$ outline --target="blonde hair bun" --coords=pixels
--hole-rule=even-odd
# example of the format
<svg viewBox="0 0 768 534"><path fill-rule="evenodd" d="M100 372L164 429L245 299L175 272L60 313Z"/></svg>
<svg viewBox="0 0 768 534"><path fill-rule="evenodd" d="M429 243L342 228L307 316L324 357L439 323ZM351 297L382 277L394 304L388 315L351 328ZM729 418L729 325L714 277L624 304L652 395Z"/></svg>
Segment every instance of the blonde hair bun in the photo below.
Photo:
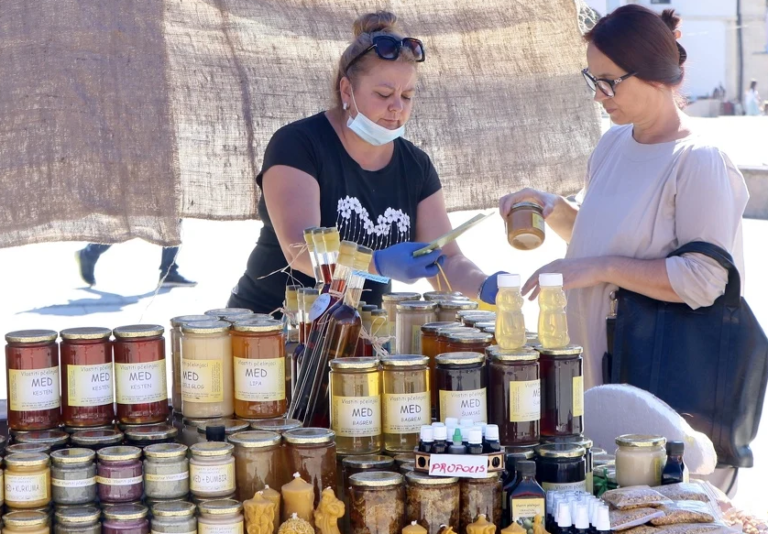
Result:
<svg viewBox="0 0 768 534"><path fill-rule="evenodd" d="M369 13L362 15L356 19L353 26L354 36L356 38L365 33L370 34L376 32L396 33L397 29L397 16L393 13L385 11L379 11L374 13Z"/></svg>

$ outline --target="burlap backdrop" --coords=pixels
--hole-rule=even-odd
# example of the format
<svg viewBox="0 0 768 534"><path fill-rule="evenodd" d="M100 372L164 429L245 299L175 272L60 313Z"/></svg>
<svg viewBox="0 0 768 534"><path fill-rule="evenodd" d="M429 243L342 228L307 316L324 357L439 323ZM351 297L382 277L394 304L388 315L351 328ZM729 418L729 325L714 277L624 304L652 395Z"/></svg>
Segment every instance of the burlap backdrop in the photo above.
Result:
<svg viewBox="0 0 768 534"><path fill-rule="evenodd" d="M403 0L362 2L350 0L2 0L0 18L0 247L63 239L114 242L136 237L161 244L177 244L179 218L240 219L256 217L257 189L254 182L270 135L281 125L326 108L330 100L330 82L341 51L351 37L351 23L359 13L383 7L398 13L408 33L425 41L428 59L422 66L415 114L407 128L407 137L430 153L445 187L448 207L453 210L496 206L499 195L526 185L567 194L579 188L587 158L599 135L598 118L579 72L585 62L574 0Z"/></svg>

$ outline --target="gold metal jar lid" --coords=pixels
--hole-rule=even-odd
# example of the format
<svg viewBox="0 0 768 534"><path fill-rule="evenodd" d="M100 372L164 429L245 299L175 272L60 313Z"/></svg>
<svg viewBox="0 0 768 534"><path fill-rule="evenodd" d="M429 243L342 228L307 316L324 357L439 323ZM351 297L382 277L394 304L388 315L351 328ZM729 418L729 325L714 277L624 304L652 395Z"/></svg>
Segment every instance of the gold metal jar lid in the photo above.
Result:
<svg viewBox="0 0 768 534"><path fill-rule="evenodd" d="M95 460L96 454L93 450L84 448L70 448L53 451L50 455L51 460L54 465L75 465L79 464L90 463Z"/></svg>
<svg viewBox="0 0 768 534"><path fill-rule="evenodd" d="M422 298L426 301L432 301L449 300L459 298L466 298L461 292L435 291L431 291L423 294Z"/></svg>
<svg viewBox="0 0 768 534"><path fill-rule="evenodd" d="M189 448L193 456L212 457L224 456L231 455L234 448L232 444L224 442L203 442L194 444Z"/></svg>
<svg viewBox="0 0 768 534"><path fill-rule="evenodd" d="M167 440L175 438L178 434L178 429L173 426L165 424L151 424L147 425L126 426L124 433L127 439L136 443L151 442L162 440Z"/></svg>
<svg viewBox="0 0 768 534"><path fill-rule="evenodd" d="M233 330L240 332L281 332L284 328L284 322L280 320L258 318L260 319L248 319L236 321L233 325Z"/></svg>
<svg viewBox="0 0 768 534"><path fill-rule="evenodd" d="M456 315L458 320L463 320L464 317L469 316L478 315L491 316L495 316L495 312L487 310L472 309L470 310L461 310L457 311Z"/></svg>
<svg viewBox="0 0 768 534"><path fill-rule="evenodd" d="M202 421L196 420L196 425L198 433L205 434L208 427L212 427L217 426L225 428L225 434L229 435L247 430L251 424L247 421L231 418L218 418L216 419L207 419Z"/></svg>
<svg viewBox="0 0 768 534"><path fill-rule="evenodd" d="M154 517L169 518L185 518L194 516L196 511L196 506L190 502L178 501L171 502L156 503L152 508L152 514Z"/></svg>
<svg viewBox="0 0 768 534"><path fill-rule="evenodd" d="M260 430L276 432L281 434L292 429L297 429L302 427L302 423L296 419L280 418L275 418L273 419L268 419L264 420L252 421L250 427L254 430Z"/></svg>
<svg viewBox="0 0 768 534"><path fill-rule="evenodd" d="M133 520L146 518L148 514L148 508L142 505L132 504L128 504L124 505L119 505L103 509L103 515L105 519L116 520Z"/></svg>
<svg viewBox="0 0 768 534"><path fill-rule="evenodd" d="M437 365L451 365L455 366L470 365L475 365L479 363L483 363L485 360L485 355L481 353L469 352L457 352L455 353L447 353L439 355L435 358Z"/></svg>
<svg viewBox="0 0 768 534"><path fill-rule="evenodd" d="M497 344L486 348L486 355L493 361L505 362L526 361L537 361L539 358L539 352L527 347L522 347L518 349L508 350L501 349Z"/></svg>
<svg viewBox="0 0 768 534"><path fill-rule="evenodd" d="M450 332L445 336L450 343L459 344L491 343L493 335L479 331L475 332Z"/></svg>
<svg viewBox="0 0 768 534"><path fill-rule="evenodd" d="M120 444L123 440L124 436L122 432L114 429L109 430L86 430L75 432L70 439L72 444L82 446L92 446L115 445Z"/></svg>
<svg viewBox="0 0 768 534"><path fill-rule="evenodd" d="M216 500L213 500L201 502L198 507L201 514L212 515L228 515L240 513L242 509L242 505L239 501L232 499L220 499Z"/></svg>
<svg viewBox="0 0 768 534"><path fill-rule="evenodd" d="M392 468L395 464L395 458L383 455L352 455L342 458L341 462L343 467L358 469L373 469L371 468L383 469Z"/></svg>
<svg viewBox="0 0 768 534"><path fill-rule="evenodd" d="M63 340L96 340L109 339L112 333L112 329L97 327L83 327L79 328L72 328L63 330L59 333Z"/></svg>
<svg viewBox="0 0 768 534"><path fill-rule="evenodd" d="M153 444L144 448L144 456L147 458L162 458L164 459L185 457L188 449L186 445L179 443L161 443L159 444Z"/></svg>
<svg viewBox="0 0 768 534"><path fill-rule="evenodd" d="M577 435L572 436L556 436L542 437L542 443L562 443L576 445L583 447L588 452L594 448L594 442L590 438Z"/></svg>
<svg viewBox="0 0 768 534"><path fill-rule="evenodd" d="M570 358L580 356L584 350L579 346L571 346L560 348L544 348L540 346L536 346L535 349L543 356L558 358Z"/></svg>
<svg viewBox="0 0 768 534"><path fill-rule="evenodd" d="M444 321L435 322L427 323L421 326L421 332L426 333L435 334L442 328L446 328L454 326L459 328L463 327L460 323L454 322Z"/></svg>
<svg viewBox="0 0 768 534"><path fill-rule="evenodd" d="M205 334L218 334L227 333L229 330L231 325L227 322L218 320L210 320L208 321L198 321L185 323L181 325L181 329L182 333Z"/></svg>
<svg viewBox="0 0 768 534"><path fill-rule="evenodd" d="M543 209L541 205L533 202L525 201L517 203L512 206L511 210L524 209L533 209L542 213Z"/></svg>
<svg viewBox="0 0 768 534"><path fill-rule="evenodd" d="M241 315L245 316L253 314L252 310L244 308L221 308L219 309L212 309L205 312L204 311L204 315L211 317L216 317L220 319L226 316L230 316Z"/></svg>
<svg viewBox="0 0 768 534"><path fill-rule="evenodd" d="M481 332L474 328L465 326L461 323L452 323L456 326L447 326L438 328L437 333L438 337L446 338L453 332L468 332L466 333L475 332Z"/></svg>
<svg viewBox="0 0 768 534"><path fill-rule="evenodd" d="M52 448L47 444L25 443L15 443L7 446L5 450L6 454L27 453L39 453L48 454Z"/></svg>
<svg viewBox="0 0 768 534"><path fill-rule="evenodd" d="M425 356L412 354L402 354L398 355L393 355L384 357L380 360L382 368L391 369L395 368L400 369L426 366L429 362L429 358Z"/></svg>
<svg viewBox="0 0 768 534"><path fill-rule="evenodd" d="M20 528L46 526L49 522L49 518L46 513L37 511L18 511L5 514L2 518L4 527L11 527Z"/></svg>
<svg viewBox="0 0 768 534"><path fill-rule="evenodd" d="M204 315L183 315L171 319L170 322L173 327L179 327L186 323L191 322L210 321L212 316Z"/></svg>
<svg viewBox="0 0 768 534"><path fill-rule="evenodd" d="M492 322L495 324L496 316L495 314L489 315L481 314L483 315L468 315L463 317L464 324L477 328L482 328L476 325L480 324L486 324Z"/></svg>
<svg viewBox="0 0 768 534"><path fill-rule="evenodd" d="M381 487L400 486L403 482L403 475L394 472L378 471L374 472L368 472L358 473L350 476L350 485L354 487L366 487L370 488Z"/></svg>
<svg viewBox="0 0 768 534"><path fill-rule="evenodd" d="M561 443L562 444L547 444L541 445L536 448L536 453L543 458L556 458L563 459L584 457L586 454L586 450L582 447L577 445Z"/></svg>
<svg viewBox="0 0 768 534"><path fill-rule="evenodd" d="M346 357L344 358L337 358L330 361L329 363L332 370L356 370L358 371L377 370L379 361L375 358L369 357Z"/></svg>
<svg viewBox="0 0 768 534"><path fill-rule="evenodd" d="M14 440L18 443L27 443L45 445L52 447L62 446L66 445L69 440L69 435L65 432L61 430L42 430L38 431L20 432L14 435Z"/></svg>
<svg viewBox="0 0 768 534"><path fill-rule="evenodd" d="M44 467L49 465L49 455L42 453L35 453L15 452L5 457L5 462L8 467Z"/></svg>
<svg viewBox="0 0 768 534"><path fill-rule="evenodd" d="M414 453L401 453L394 456L394 460L396 465L400 465L404 463L411 462L415 462L415 457Z"/></svg>
<svg viewBox="0 0 768 534"><path fill-rule="evenodd" d="M98 461L123 461L137 459L141 458L142 451L138 447L128 446L114 446L110 447L105 447L97 452Z"/></svg>
<svg viewBox="0 0 768 534"><path fill-rule="evenodd" d="M661 436L632 434L628 434L617 437L615 441L616 445L621 447L642 448L665 446L666 444L666 438Z"/></svg>
<svg viewBox="0 0 768 534"><path fill-rule="evenodd" d="M420 313L434 311L437 309L437 302L413 300L414 301L405 301L397 303L396 309L398 312L413 313Z"/></svg>
<svg viewBox="0 0 768 534"><path fill-rule="evenodd" d="M51 330L31 329L33 330L23 330L11 332L6 334L5 338L8 343L31 344L36 343L57 341L58 333Z"/></svg>
<svg viewBox="0 0 768 534"><path fill-rule="evenodd" d="M114 329L113 334L117 339L124 339L141 338L161 336L164 332L164 328L159 325L153 325L145 324L143 325L132 325L122 326Z"/></svg>
<svg viewBox="0 0 768 534"><path fill-rule="evenodd" d="M77 526L95 522L99 520L101 516L101 512L96 506L76 506L69 508L60 508L55 511L55 517L58 524L69 526Z"/></svg>
<svg viewBox="0 0 768 534"><path fill-rule="evenodd" d="M489 328L495 328L495 322L493 321L480 321L482 322L478 322L474 323L474 328L484 331Z"/></svg>
<svg viewBox="0 0 768 534"><path fill-rule="evenodd" d="M229 442L236 446L240 446L246 448L261 448L279 445L281 442L281 436L275 432L267 431L251 430L253 431L243 431L235 433L228 438Z"/></svg>
<svg viewBox="0 0 768 534"><path fill-rule="evenodd" d="M308 428L302 428L286 431L283 435L283 437L288 444L296 445L311 444L322 444L329 443L335 440L335 432L329 429L310 427Z"/></svg>
<svg viewBox="0 0 768 534"><path fill-rule="evenodd" d="M419 293L409 292L394 292L385 294L381 297L383 302L396 302L411 301L417 300L421 297Z"/></svg>
<svg viewBox="0 0 768 534"><path fill-rule="evenodd" d="M414 472L409 472L404 476L409 484L429 486L444 486L454 484L459 482L459 477L432 477L427 474L413 471Z"/></svg>
<svg viewBox="0 0 768 534"><path fill-rule="evenodd" d="M478 303L471 300L447 300L443 301L439 301L438 307L442 310L455 311L470 311L477 310L479 306Z"/></svg>

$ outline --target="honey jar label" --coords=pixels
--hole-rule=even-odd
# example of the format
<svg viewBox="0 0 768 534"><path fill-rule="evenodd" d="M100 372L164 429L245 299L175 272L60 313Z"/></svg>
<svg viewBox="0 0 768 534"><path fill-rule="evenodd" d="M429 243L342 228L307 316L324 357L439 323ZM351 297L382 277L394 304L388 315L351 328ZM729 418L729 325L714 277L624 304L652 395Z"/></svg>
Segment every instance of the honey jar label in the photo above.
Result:
<svg viewBox="0 0 768 534"><path fill-rule="evenodd" d="M50 499L50 492L49 475L47 471L43 473L18 475L6 472L5 477L5 497L6 503L21 502L31 502Z"/></svg>
<svg viewBox="0 0 768 534"><path fill-rule="evenodd" d="M8 387L8 392L10 404L10 410L17 411L35 411L55 409L60 408L59 370L59 366L47 368L24 370L8 369L8 376L9 380Z"/></svg>
<svg viewBox="0 0 768 534"><path fill-rule="evenodd" d="M236 400L255 402L282 401L286 398L285 385L286 381L285 370L285 359L281 357L264 359L251 359L234 357L234 394Z"/></svg>
<svg viewBox="0 0 768 534"><path fill-rule="evenodd" d="M164 359L141 363L115 363L116 400L118 404L140 404L167 401L166 364Z"/></svg>
<svg viewBox="0 0 768 534"><path fill-rule="evenodd" d="M217 524L215 525L198 522L198 527L197 534L243 534L244 530L244 525L243 520L237 523L227 524Z"/></svg>
<svg viewBox="0 0 768 534"><path fill-rule="evenodd" d="M189 470L184 471L179 473L169 474L155 474L145 473L144 478L145 482L173 482L185 480L189 478Z"/></svg>
<svg viewBox="0 0 768 534"><path fill-rule="evenodd" d="M540 380L532 380L528 381L509 381L509 406L510 422L515 423L537 421L541 419L541 384Z"/></svg>
<svg viewBox="0 0 768 534"><path fill-rule="evenodd" d="M108 486L130 486L143 483L143 476L130 477L124 478L114 478L98 476L97 475L96 480L98 484Z"/></svg>
<svg viewBox="0 0 768 534"><path fill-rule="evenodd" d="M68 488L81 488L88 487L92 486L96 484L96 477L90 477L85 479L75 480L60 479L52 478L51 481L51 485L55 487Z"/></svg>
<svg viewBox="0 0 768 534"><path fill-rule="evenodd" d="M534 228L538 229L542 232L545 232L545 221L542 215L538 213L534 212L532 214L532 224Z"/></svg>
<svg viewBox="0 0 768 534"><path fill-rule="evenodd" d="M67 391L68 397L67 402L69 406L80 407L88 407L101 406L113 403L113 363L86 365L66 365L67 379Z"/></svg>
<svg viewBox="0 0 768 534"><path fill-rule="evenodd" d="M521 498L517 499L511 499L512 505L512 520L516 521L519 519L531 519L537 516L545 517L546 514L545 499L541 498Z"/></svg>
<svg viewBox="0 0 768 534"><path fill-rule="evenodd" d="M457 391L439 390L440 414L441 421L445 421L447 417L462 418L470 418L476 421L487 421L486 387L477 390Z"/></svg>
<svg viewBox="0 0 768 534"><path fill-rule="evenodd" d="M331 423L332 430L340 437L358 437L373 436L381 434L381 399L379 395L373 396L349 397L334 396L332 404Z"/></svg>
<svg viewBox="0 0 768 534"><path fill-rule="evenodd" d="M163 532L152 530L151 529L150 534L168 534L165 532ZM182 534L198 534L198 532L199 531L196 530L192 531L184 533L179 533Z"/></svg>
<svg viewBox="0 0 768 534"><path fill-rule="evenodd" d="M573 417L579 417L584 415L584 395L583 376L573 377L573 401L572 399L573 407Z"/></svg>
<svg viewBox="0 0 768 534"><path fill-rule="evenodd" d="M406 394L385 394L383 414L384 418L384 434L402 434L419 433L421 426L431 424L430 392L425 392Z"/></svg>
<svg viewBox="0 0 768 534"><path fill-rule="evenodd" d="M188 359L181 357L181 388L182 400L186 402L199 402L218 403L224 401L224 385L223 366L221 360L208 360Z"/></svg>
<svg viewBox="0 0 768 534"><path fill-rule="evenodd" d="M586 480L578 482L570 483L549 483L545 482L541 483L542 488L546 491L577 491L586 492L587 488Z"/></svg>
<svg viewBox="0 0 768 534"><path fill-rule="evenodd" d="M190 488L192 492L212 492L235 491L235 472L234 461L229 463L220 465L202 465L190 464Z"/></svg>
<svg viewBox="0 0 768 534"><path fill-rule="evenodd" d="M411 338L412 336L411 345L411 354L422 354L421 339L421 325L414 325L412 328Z"/></svg>

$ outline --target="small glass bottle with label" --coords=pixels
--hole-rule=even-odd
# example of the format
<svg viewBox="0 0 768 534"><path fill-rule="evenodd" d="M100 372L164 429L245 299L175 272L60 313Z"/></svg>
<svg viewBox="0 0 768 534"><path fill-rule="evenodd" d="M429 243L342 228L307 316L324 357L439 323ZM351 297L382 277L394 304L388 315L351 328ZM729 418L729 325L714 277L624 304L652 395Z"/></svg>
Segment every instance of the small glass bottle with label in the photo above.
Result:
<svg viewBox="0 0 768 534"><path fill-rule="evenodd" d="M381 380L377 360L373 358L352 357L350 358L337 358L330 361L331 405L331 428L335 433L338 454L369 454L381 452L382 446L381 403Z"/></svg>
<svg viewBox="0 0 768 534"><path fill-rule="evenodd" d="M539 444L540 439L541 397L541 382L539 372L539 354L532 349L502 350L497 346L487 348L486 353L490 361L488 402L489 406L489 419L499 426L500 443L505 446L523 446Z"/></svg>
<svg viewBox="0 0 768 534"><path fill-rule="evenodd" d="M137 504L126 504L105 508L103 512L104 520L102 527L103 534L150 534L150 529L148 518L148 510L145 506Z"/></svg>
<svg viewBox="0 0 768 534"><path fill-rule="evenodd" d="M116 328L113 333L115 337L114 348L114 357L115 387L118 421L123 424L144 424L162 422L168 417L168 402L166 372L164 328L157 325L130 325Z"/></svg>
<svg viewBox="0 0 768 534"><path fill-rule="evenodd" d="M267 419L283 416L286 411L286 363L284 325L283 321L269 319L238 321L233 325L231 336L234 361L234 407L236 416L245 419Z"/></svg>
<svg viewBox="0 0 768 534"><path fill-rule="evenodd" d="M583 434L584 424L583 420L584 408L583 363L581 347L572 346L567 348L553 349L536 348L540 354L541 400L541 421L540 430L542 436L570 436Z"/></svg>
<svg viewBox="0 0 768 534"><path fill-rule="evenodd" d="M143 472L141 458L141 450L135 447L127 446L116 446L102 449L97 453L98 462L97 467L97 480L99 500L103 503L130 503L141 499L143 492Z"/></svg>
<svg viewBox="0 0 768 534"><path fill-rule="evenodd" d="M191 457L190 462L190 490L193 496L200 499L216 499L233 495L236 491L235 468L235 461L233 455L234 446L228 443L220 442L204 442L190 446Z"/></svg>
<svg viewBox="0 0 768 534"><path fill-rule="evenodd" d="M6 353L8 416L8 425L11 430L41 430L55 428L60 424L59 354L59 348L56 342L58 335L55 331L43 330L26 330L7 333L6 338Z"/></svg>
<svg viewBox="0 0 768 534"><path fill-rule="evenodd" d="M525 519L532 520L538 515L542 518L546 518L546 491L535 481L536 469L536 462L524 460L517 462L518 481L507 495L507 523L511 524Z"/></svg>
<svg viewBox="0 0 768 534"><path fill-rule="evenodd" d="M244 518L242 512L242 505L238 501L231 499L205 501L199 504L198 534L244 534Z"/></svg>
<svg viewBox="0 0 768 534"><path fill-rule="evenodd" d="M399 355L381 358L383 391L382 406L382 418L385 450L390 453L412 452L418 444L421 426L431 424L431 398L427 357L416 355Z"/></svg>
<svg viewBox="0 0 768 534"><path fill-rule="evenodd" d="M112 345L110 341L111 330L106 328L73 328L61 331L61 376L62 418L65 425L73 427L88 427L112 424L114 420L113 367Z"/></svg>
<svg viewBox="0 0 768 534"><path fill-rule="evenodd" d="M47 454L37 453L13 453L5 458L6 470L4 474L5 505L16 510L27 510L45 507L51 502L51 486L50 461Z"/></svg>
<svg viewBox="0 0 768 534"><path fill-rule="evenodd" d="M396 319L396 354L421 354L421 328L424 324L437 322L437 302L419 301L405 301L397 304L396 308L397 312Z"/></svg>
<svg viewBox="0 0 768 534"><path fill-rule="evenodd" d="M195 515L196 509L195 505L188 502L177 501L173 502L164 502L155 504L152 508L151 532L159 534L197 534L197 519Z"/></svg>
<svg viewBox="0 0 768 534"><path fill-rule="evenodd" d="M144 450L144 478L145 496L151 498L157 498L172 499L186 497L189 492L189 463L187 457L187 446L179 443L164 443L147 446Z"/></svg>
<svg viewBox="0 0 768 534"><path fill-rule="evenodd" d="M182 412L185 418L203 418L228 417L234 414L233 373L232 344L229 334L230 324L222 321L186 323L182 325L181 365L182 369Z"/></svg>
<svg viewBox="0 0 768 534"><path fill-rule="evenodd" d="M486 396L487 388L486 358L484 353L449 353L440 355L436 359L437 366L436 371L439 394L439 402L438 419L443 422L448 418L469 418L475 421L487 421L487 400Z"/></svg>
<svg viewBox="0 0 768 534"><path fill-rule="evenodd" d="M96 481L97 469L95 463L96 454L92 450L80 448L71 448L52 452L50 456L52 464L51 471L52 499L56 505L82 505L97 502L97 486Z"/></svg>

